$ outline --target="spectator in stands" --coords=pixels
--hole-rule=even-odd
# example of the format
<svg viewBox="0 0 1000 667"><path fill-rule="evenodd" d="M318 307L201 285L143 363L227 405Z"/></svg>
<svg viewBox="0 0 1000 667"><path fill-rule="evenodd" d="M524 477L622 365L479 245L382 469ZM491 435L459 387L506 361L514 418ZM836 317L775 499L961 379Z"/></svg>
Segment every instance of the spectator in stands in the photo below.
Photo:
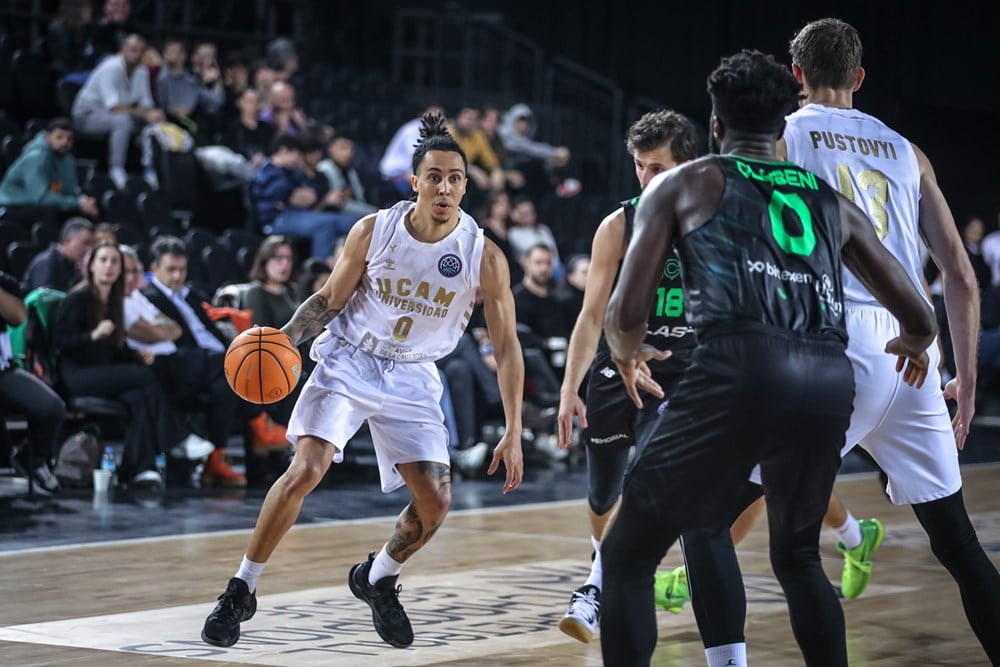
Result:
<svg viewBox="0 0 1000 667"><path fill-rule="evenodd" d="M47 287L66 292L82 278L79 266L82 260L94 246L94 225L87 219L78 217L67 220L62 226L57 242L34 257L26 269L22 282L23 293L27 294L38 287Z"/></svg>
<svg viewBox="0 0 1000 667"><path fill-rule="evenodd" d="M94 51L92 17L92 4L90 0L61 0L54 18L47 29L46 45L51 67L57 77L65 77L81 86L96 63L96 55Z"/></svg>
<svg viewBox="0 0 1000 667"><path fill-rule="evenodd" d="M278 234L295 238L309 238L312 243L312 256L325 260L330 256L337 238L347 234L355 220L335 212L314 210L321 200L301 170L301 151L300 142L297 138L284 135L277 138L274 150L268 159L261 164L252 186L252 193L262 231L266 234Z"/></svg>
<svg viewBox="0 0 1000 667"><path fill-rule="evenodd" d="M557 296L563 307L564 315L571 326L575 323L582 308L585 288L590 266L590 256L585 253L571 256L566 265L566 279L557 291Z"/></svg>
<svg viewBox="0 0 1000 667"><path fill-rule="evenodd" d="M485 237L491 240L500 248L508 262L511 274L511 283L515 284L521 280L523 276L519 258L514 252L508 240L508 231L511 224L510 216L511 208L509 195L505 191L493 192L487 202L484 213L478 217L478 221L483 228Z"/></svg>
<svg viewBox="0 0 1000 667"><path fill-rule="evenodd" d="M141 290L144 285L143 265L134 248L124 245L120 245L124 263L124 306L123 315L126 334L126 345L138 351L150 351L155 357L174 354L177 350L175 342L182 334L182 329L178 323L166 316L153 305Z"/></svg>
<svg viewBox="0 0 1000 667"><path fill-rule="evenodd" d="M24 321L26 312L16 278L0 270L0 411L6 415L15 414L23 415L28 422L28 438L26 446L12 452L11 461L20 474L32 477L35 483L45 492L56 492L60 485L52 472L52 463L56 455L62 427L65 417L65 405L54 390L37 377L17 366L13 357L8 327L16 327Z"/></svg>
<svg viewBox="0 0 1000 667"><path fill-rule="evenodd" d="M357 219L377 211L376 207L366 201L364 188L358 172L352 164L354 152L354 143L351 138L338 132L328 144L327 149L328 158L318 163L316 169L327 178L331 192L337 192L342 202L340 211Z"/></svg>
<svg viewBox="0 0 1000 667"><path fill-rule="evenodd" d="M524 276L521 282L511 287L514 296L519 338L524 356L526 379L526 400L543 407L558 406L559 379L556 374L549 354L552 349L550 339L568 339L573 323L566 318L561 303L556 296L553 275L552 253L546 244L538 244L529 249L522 261Z"/></svg>
<svg viewBox="0 0 1000 667"><path fill-rule="evenodd" d="M263 240L255 256L250 272L251 287L244 294L241 307L252 311L252 321L258 325L279 328L284 326L291 318L299 304L294 289L296 261L294 245L290 239L277 235L271 235Z"/></svg>
<svg viewBox="0 0 1000 667"><path fill-rule="evenodd" d="M257 91L260 102L262 106L268 100L272 86L277 80L274 70L269 67L265 60L259 59L253 62L250 72L250 78L251 86Z"/></svg>
<svg viewBox="0 0 1000 667"><path fill-rule="evenodd" d="M439 104L428 104L416 116L399 127L394 134L387 147L379 163L379 171L383 179L394 187L399 194L408 195L412 192L410 177L412 173L412 160L415 148L420 137L419 132L423 115L428 114L443 115L443 111Z"/></svg>
<svg viewBox="0 0 1000 667"><path fill-rule="evenodd" d="M250 86L250 75L248 61L243 51L237 50L229 50L226 54L223 70L223 82L225 90L224 119L228 120L236 117L240 114L236 103L242 95Z"/></svg>
<svg viewBox="0 0 1000 667"><path fill-rule="evenodd" d="M146 352L137 352L125 345L125 327L123 314L124 282L122 254L116 245L106 241L96 245L87 269L87 277L69 293L59 306L54 329L54 339L58 354L61 379L70 395L100 396L119 399L128 406L129 414L125 427L123 460L119 470L119 478L137 487L162 485L163 481L156 467L156 455L184 445L193 435L184 428L170 407L152 370L153 354Z"/></svg>
<svg viewBox="0 0 1000 667"><path fill-rule="evenodd" d="M58 224L71 215L98 216L98 207L94 198L82 193L76 174L76 161L72 153L74 134L71 122L66 118L55 118L25 146L22 153L7 170L0 185L0 204L3 220L16 222L27 227L38 221L43 221Z"/></svg>
<svg viewBox="0 0 1000 667"><path fill-rule="evenodd" d="M539 244L545 244L552 252L553 269L558 278L563 272L554 235L548 226L538 222L534 201L522 195L515 199L510 216L513 225L508 228L507 238L515 256L520 263L529 249Z"/></svg>
<svg viewBox="0 0 1000 667"><path fill-rule="evenodd" d="M187 54L183 41L176 39L167 39L164 45L163 56L164 65L157 78L156 91L159 106L165 110L167 118L181 126L193 136L197 145L206 145L212 143L215 129L218 125L225 98L225 94L218 66L209 64L202 67L198 76L186 68Z"/></svg>
<svg viewBox="0 0 1000 667"><path fill-rule="evenodd" d="M457 441L451 449L452 466L468 477L474 476L479 472L489 448L488 443L480 441L480 423L486 414L502 414L501 396L496 375L496 365L491 345L479 346L473 334L467 331L451 353L437 361L438 368L443 372L450 395L457 433Z"/></svg>
<svg viewBox="0 0 1000 667"><path fill-rule="evenodd" d="M136 27L131 19L131 6L129 0L105 0L102 14L95 23L94 29L93 46L97 62L105 57L119 52L127 36L138 32Z"/></svg>
<svg viewBox="0 0 1000 667"><path fill-rule="evenodd" d="M483 106L480 117L480 127L490 146L504 170L505 180L506 185L510 190L517 191L524 187L524 176L522 172L509 166L506 151L499 133L499 127L501 115L499 107L488 104Z"/></svg>
<svg viewBox="0 0 1000 667"><path fill-rule="evenodd" d="M294 246L291 240L282 236L272 235L263 240L255 256L250 272L251 286L244 294L241 307L252 312L252 320L255 325L281 328L290 320L299 304L295 292L295 269L297 265ZM279 424L287 424L304 379L303 377L292 393L277 403L264 407L268 414Z"/></svg>
<svg viewBox="0 0 1000 667"><path fill-rule="evenodd" d="M505 186L505 176L499 161L480 125L480 110L470 105L460 107L453 124L447 128L467 156L469 185L466 193L465 202L468 208L473 209L478 208L487 193L502 190Z"/></svg>
<svg viewBox="0 0 1000 667"><path fill-rule="evenodd" d="M324 157L325 149L325 144L320 138L314 135L301 136L302 160L301 168L309 186L315 190L318 203L314 206L315 210L333 213L339 216L338 225L349 227L363 216L343 211L350 198L351 194L349 190L341 188L334 188L330 179L322 172L318 168Z"/></svg>
<svg viewBox="0 0 1000 667"><path fill-rule="evenodd" d="M73 105L73 121L78 130L87 134L109 134L109 175L118 189L124 189L128 178L125 169L128 147L134 132L144 124L162 122L165 117L162 110L155 108L150 87L149 72L140 62L147 45L143 37L132 33L126 38L118 55L105 60L95 69L77 95ZM156 180L151 165L146 165L144 176L147 180Z"/></svg>
<svg viewBox="0 0 1000 667"><path fill-rule="evenodd" d="M100 242L106 240L114 243L118 242L116 226L114 224L107 222L101 222L94 226L94 243L95 245ZM85 263L90 260L85 260Z"/></svg>
<svg viewBox="0 0 1000 667"><path fill-rule="evenodd" d="M204 469L202 483L206 486L216 485L241 487L246 485L246 478L231 468L226 459L225 450L238 414L238 399L229 387L224 375L224 355L229 342L207 315L202 305L207 299L192 290L187 283L187 247L180 238L165 236L154 241L151 248L153 279L142 292L158 311L178 324L182 334L174 341L178 352L158 359L161 376L168 378L168 396L175 405L199 401L199 394L208 393L207 437L216 446Z"/></svg>
<svg viewBox="0 0 1000 667"><path fill-rule="evenodd" d="M269 68L274 72L276 80L290 83L297 90L302 91L305 86L305 81L300 68L300 63L295 43L287 37L277 37L267 45L266 54L266 61ZM305 100L300 96L299 103L304 104Z"/></svg>
<svg viewBox="0 0 1000 667"><path fill-rule="evenodd" d="M309 258L302 263L302 268L297 283L297 299L303 300L317 292L326 282L331 272L331 267L327 262L314 258Z"/></svg>
<svg viewBox="0 0 1000 667"><path fill-rule="evenodd" d="M523 173L525 182L524 188L529 196L537 198L554 187L560 196L572 196L580 191L579 181L563 177L562 171L569 163L571 156L569 149L564 146L556 146L535 140L536 122L533 110L526 104L515 104L507 112L497 130L504 146L508 168L519 170Z"/></svg>
<svg viewBox="0 0 1000 667"><path fill-rule="evenodd" d="M259 116L261 120L274 125L278 134L296 136L306 133L309 129L309 121L302 109L296 106L296 90L290 83L278 80L272 84L267 99L267 104L261 111Z"/></svg>
<svg viewBox="0 0 1000 667"><path fill-rule="evenodd" d="M964 246L971 262L979 287L981 291L990 286L992 281L991 270L983 257L982 244L985 234L985 225L981 217L976 216L969 219L961 229L961 234Z"/></svg>
<svg viewBox="0 0 1000 667"><path fill-rule="evenodd" d="M555 337L568 338L572 328L572 322L567 321L562 305L557 297L553 277L553 254L547 245L539 243L529 249L522 260L524 276L521 282L511 288L514 295L518 323L528 326L534 334L544 339Z"/></svg>
<svg viewBox="0 0 1000 667"><path fill-rule="evenodd" d="M259 109L256 90L252 88L245 88L236 103L240 114L230 121L229 127L222 137L222 143L218 145L202 146L195 148L195 155L201 165L212 178L216 189L224 189L230 185L229 179L234 178L243 183L251 183L256 175L256 170L264 160L276 136L276 131L273 125L259 119Z"/></svg>

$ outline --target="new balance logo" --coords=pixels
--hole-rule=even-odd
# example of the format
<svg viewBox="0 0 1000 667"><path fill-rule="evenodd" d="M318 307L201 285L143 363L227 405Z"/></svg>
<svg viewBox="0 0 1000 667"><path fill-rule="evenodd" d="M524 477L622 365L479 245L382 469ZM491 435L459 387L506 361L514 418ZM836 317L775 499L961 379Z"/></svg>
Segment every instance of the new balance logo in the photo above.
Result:
<svg viewBox="0 0 1000 667"><path fill-rule="evenodd" d="M616 371L608 366L603 368L598 371L602 375L607 378L612 378L616 375Z"/></svg>

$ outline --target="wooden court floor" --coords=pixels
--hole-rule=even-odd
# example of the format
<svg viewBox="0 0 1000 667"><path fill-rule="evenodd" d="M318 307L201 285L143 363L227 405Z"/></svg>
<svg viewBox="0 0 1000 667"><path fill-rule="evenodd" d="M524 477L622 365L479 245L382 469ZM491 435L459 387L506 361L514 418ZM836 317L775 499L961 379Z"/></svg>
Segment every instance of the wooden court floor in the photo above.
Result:
<svg viewBox="0 0 1000 667"><path fill-rule="evenodd" d="M571 591L586 577L590 552L583 500L506 509L453 513L431 543L403 570L401 598L413 622L417 640L409 650L392 649L380 642L371 627L367 607L352 597L346 586L347 569L385 541L394 518L295 527L279 548L260 581L258 614L243 625L243 639L231 649L215 649L199 641L201 623L239 562L247 539L246 531L0 553L0 666L66 665L297 665L601 665L599 638L587 646L562 635L556 627ZM940 665L984 665L988 663L967 625L955 585L929 551L926 538L909 509L890 505L873 474L838 479L838 492L858 517L878 515L888 526L884 544L878 552L872 582L863 597L844 602L851 666ZM739 548L748 599L747 637L751 664L778 667L803 664L788 627L786 608L768 563L766 528L763 518ZM995 563L1000 563L1000 465L965 466L965 499L981 540ZM658 612L659 640L653 666L705 665L692 612L687 607L680 615ZM832 533L825 533L823 552L828 575L838 579L841 562ZM680 563L676 546L663 562L671 568Z"/></svg>

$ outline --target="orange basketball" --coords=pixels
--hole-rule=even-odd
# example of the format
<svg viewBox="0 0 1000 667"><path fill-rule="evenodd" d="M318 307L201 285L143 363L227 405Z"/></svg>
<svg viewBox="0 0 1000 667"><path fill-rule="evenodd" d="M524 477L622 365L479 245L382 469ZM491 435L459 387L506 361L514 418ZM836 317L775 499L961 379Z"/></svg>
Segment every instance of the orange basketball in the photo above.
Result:
<svg viewBox="0 0 1000 667"><path fill-rule="evenodd" d="M245 400L257 404L270 404L281 400L290 394L298 383L301 371L301 357L297 348L292 345L287 335L276 328L255 326L239 334L230 344L225 357L225 372L228 383L235 393Z"/></svg>

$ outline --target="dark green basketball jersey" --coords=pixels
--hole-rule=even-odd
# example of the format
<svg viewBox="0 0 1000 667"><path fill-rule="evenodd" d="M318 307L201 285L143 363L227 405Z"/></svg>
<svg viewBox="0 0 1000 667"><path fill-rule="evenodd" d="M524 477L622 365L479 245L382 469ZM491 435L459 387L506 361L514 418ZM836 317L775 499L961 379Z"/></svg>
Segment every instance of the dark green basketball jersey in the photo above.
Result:
<svg viewBox="0 0 1000 667"><path fill-rule="evenodd" d="M716 156L716 160L725 177L724 194L711 220L682 238L676 247L684 269L689 322L700 332L716 324L739 322L757 323L808 334L833 334L846 340L841 279L841 229L839 204L831 188L814 174L789 163L758 160L732 156Z"/></svg>

